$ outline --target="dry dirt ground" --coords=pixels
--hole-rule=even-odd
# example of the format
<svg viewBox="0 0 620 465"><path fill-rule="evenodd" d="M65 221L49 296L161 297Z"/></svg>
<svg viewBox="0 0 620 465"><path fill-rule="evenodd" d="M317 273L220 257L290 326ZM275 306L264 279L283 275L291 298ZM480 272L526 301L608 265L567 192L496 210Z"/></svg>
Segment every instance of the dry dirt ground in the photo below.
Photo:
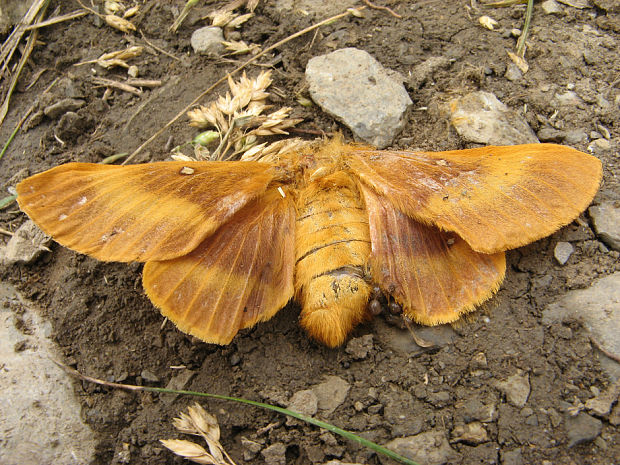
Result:
<svg viewBox="0 0 620 465"><path fill-rule="evenodd" d="M89 375L120 382L166 386L182 366L194 373L184 388L278 403L334 374L352 386L344 402L325 419L381 443L435 429L450 435L480 403L495 406L497 417L485 425L490 439L480 445L453 443L461 458L453 463L611 464L620 456L620 432L605 420L598 440L568 448L566 408L578 401L584 402L611 382L585 330L578 325L542 325L541 310L570 290L587 287L596 278L619 270L617 256L601 248L584 215L582 224L569 225L549 238L508 253L508 277L495 298L455 330L453 342L433 351L416 351L406 332L379 319L357 328L352 337L373 334L373 345L366 357L358 360L343 349L327 349L308 339L297 323L299 308L290 304L271 321L240 333L229 346L208 345L181 333L155 310L142 291L139 264L102 263L57 246L32 265L15 265L1 273L40 307L53 324L53 336L70 365ZM604 184L595 201L618 199L617 135L620 131L619 104L619 17L598 7L581 10L563 5L561 15L547 15L536 5L527 54L530 71L514 83L503 77L515 42L509 30L521 27L525 10L520 7L486 10L472 10L470 0L387 1L403 18L396 18L384 11L366 9L362 18L349 17L286 44L260 62L272 67L278 103L293 106L305 129L348 132L316 107L300 106L295 99L304 93L304 69L309 58L352 45L367 51L387 67L407 77L414 66L434 56L450 57L451 64L408 88L415 107L394 147L442 150L468 147L446 123L442 102L474 90L491 91L512 108L521 110L536 132L549 120L558 129L583 131L587 137L571 145L586 151L590 135L600 124L611 132L613 149L594 152L604 163ZM17 136L1 163L0 181L3 191L28 175L70 161L96 162L113 153L130 152L161 127L205 88L239 63L230 59L212 59L195 55L190 46L190 32L205 24L193 13L175 35L167 31L184 2L139 0L140 12L133 20L146 39L178 59L152 49L135 60L142 77L163 80L164 87L136 96L115 90L104 102L104 89L93 84L93 75L122 80L125 70L73 65L132 44L146 45L140 34L124 34L97 23L92 15L43 29L0 133L3 142L32 103L55 78L64 80L50 91L54 99L73 91L87 101L74 119L49 119ZM81 401L83 417L99 436L98 456L94 463L170 464L183 462L161 447L158 439L176 436L169 420L194 399L122 392L78 382L74 387ZM284 443L287 463L305 464L339 458L344 462L379 463L378 457L355 444L338 439L336 444L315 427L286 422L273 413L219 401L203 403L220 420L223 444L238 463L244 463L242 437L268 445ZM261 1L254 17L239 29L243 40L265 47L345 7L321 1L302 1L306 13L284 9L291 2ZM167 139L176 145L189 141L195 133L183 118L144 151L137 162L158 161L168 158ZM519 369L528 374L532 391L523 410L510 404L492 383L515 374ZM13 231L26 219L14 205L0 212L1 227ZM569 240L577 250L564 267L552 258L555 243ZM487 13L499 21L500 30L482 29L476 18ZM68 12L79 7L76 3L53 1L49 11ZM562 106L553 98L572 90L578 96ZM208 2L201 15L223 3ZM26 86L43 69L43 74L29 90ZM262 68L250 66L247 73L254 75ZM252 463L264 463L259 453Z"/></svg>

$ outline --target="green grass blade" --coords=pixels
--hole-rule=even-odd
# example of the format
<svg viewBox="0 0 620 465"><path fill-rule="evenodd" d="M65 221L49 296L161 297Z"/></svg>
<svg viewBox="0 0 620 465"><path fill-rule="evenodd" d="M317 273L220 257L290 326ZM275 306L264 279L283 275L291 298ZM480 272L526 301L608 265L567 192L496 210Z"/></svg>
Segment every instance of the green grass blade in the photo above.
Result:
<svg viewBox="0 0 620 465"><path fill-rule="evenodd" d="M141 390L164 393L171 393L181 395L187 395L205 397L242 403L270 410L282 414L290 416L327 430L369 448L378 453L398 461L407 465L420 465L420 464L375 443L348 431L342 429L336 426L309 416L292 411L287 409L264 403L246 399L214 394L193 391L175 390L163 388L140 386Z"/></svg>

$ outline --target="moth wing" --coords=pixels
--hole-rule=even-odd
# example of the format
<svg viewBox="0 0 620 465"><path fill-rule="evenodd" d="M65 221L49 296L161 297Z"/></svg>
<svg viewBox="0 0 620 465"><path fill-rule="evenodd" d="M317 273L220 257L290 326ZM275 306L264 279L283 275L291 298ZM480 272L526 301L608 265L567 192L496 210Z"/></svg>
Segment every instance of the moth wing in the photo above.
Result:
<svg viewBox="0 0 620 465"><path fill-rule="evenodd" d="M435 227L425 225L398 211L387 198L378 195L371 189L363 185L361 187L369 216L369 224L372 248L370 262L372 276L382 289L392 295L401 305L406 316L421 324L432 325L454 321L461 315L487 299L499 288L505 273L505 253L485 254L474 251L465 241L453 233L441 231Z"/></svg>
<svg viewBox="0 0 620 465"><path fill-rule="evenodd" d="M211 343L228 344L239 330L269 319L290 300L294 291L293 284L295 209L292 199L288 194L284 197L274 188L270 187L266 194L248 204L188 255L167 261L151 261L146 263L143 272L143 286L150 300L172 321L183 331Z"/></svg>
<svg viewBox="0 0 620 465"><path fill-rule="evenodd" d="M590 203L598 189L602 174L601 162L594 157L565 146L550 144L529 144L517 146L490 147L432 153L422 152L404 152L351 149L346 156L348 165L364 184L385 198L401 212L428 225L436 225L442 230L456 232L477 252L492 253L518 247L546 236L575 219Z"/></svg>
<svg viewBox="0 0 620 465"><path fill-rule="evenodd" d="M157 162L148 164L121 166L79 163L62 165L24 180L17 187L19 207L46 232L62 245L105 261L135 261L166 260L189 253L241 208L264 191L274 177L270 165L252 162Z"/></svg>

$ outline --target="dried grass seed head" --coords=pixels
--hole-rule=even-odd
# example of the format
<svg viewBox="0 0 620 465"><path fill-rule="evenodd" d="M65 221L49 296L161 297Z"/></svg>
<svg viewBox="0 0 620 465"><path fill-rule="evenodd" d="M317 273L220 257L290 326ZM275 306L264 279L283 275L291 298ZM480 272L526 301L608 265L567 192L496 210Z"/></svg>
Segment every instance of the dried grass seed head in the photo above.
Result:
<svg viewBox="0 0 620 465"><path fill-rule="evenodd" d="M163 445L174 453L195 463L210 465L224 465L226 462L219 461L205 450L203 447L190 441L177 439L171 439L169 440L159 440Z"/></svg>
<svg viewBox="0 0 620 465"><path fill-rule="evenodd" d="M127 33L131 32L136 31L135 25L126 19L117 16L115 15L109 14L104 16L105 22L112 27L123 32Z"/></svg>

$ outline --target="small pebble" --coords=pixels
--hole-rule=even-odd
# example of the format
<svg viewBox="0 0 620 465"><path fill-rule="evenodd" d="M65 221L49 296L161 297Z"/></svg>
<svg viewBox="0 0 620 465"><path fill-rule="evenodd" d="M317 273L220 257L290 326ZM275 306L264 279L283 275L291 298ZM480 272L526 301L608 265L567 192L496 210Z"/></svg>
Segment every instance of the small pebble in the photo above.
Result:
<svg viewBox="0 0 620 465"><path fill-rule="evenodd" d="M554 249L554 256L560 265L565 265L574 251L574 247L570 243L566 242L558 242Z"/></svg>
<svg viewBox="0 0 620 465"><path fill-rule="evenodd" d="M554 14L555 15L561 14L562 13L562 9L559 3L558 3L554 0L547 0L543 2L542 2L541 6L545 14L550 15Z"/></svg>
<svg viewBox="0 0 620 465"><path fill-rule="evenodd" d="M159 378L152 372L149 370L145 369L141 371L141 375L140 376L146 381L154 383L159 382Z"/></svg>
<svg viewBox="0 0 620 465"><path fill-rule="evenodd" d="M523 74L522 72L515 63L509 63L506 70L505 75L506 79L513 82L518 80L522 78Z"/></svg>

